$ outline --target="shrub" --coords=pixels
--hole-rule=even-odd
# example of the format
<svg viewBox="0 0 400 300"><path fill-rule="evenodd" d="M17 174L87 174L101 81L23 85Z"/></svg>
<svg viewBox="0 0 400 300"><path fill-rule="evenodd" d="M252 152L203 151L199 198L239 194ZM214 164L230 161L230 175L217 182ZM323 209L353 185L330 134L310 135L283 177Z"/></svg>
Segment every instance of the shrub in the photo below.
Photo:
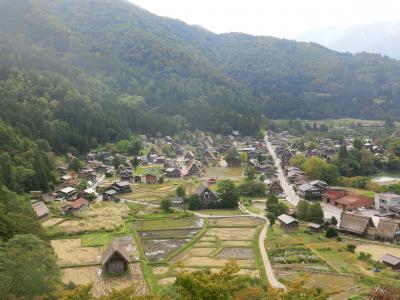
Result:
<svg viewBox="0 0 400 300"><path fill-rule="evenodd" d="M371 254L369 253L363 252L361 251L358 256L358 260L359 259L363 261L367 262L371 260Z"/></svg>
<svg viewBox="0 0 400 300"><path fill-rule="evenodd" d="M328 227L326 231L325 236L328 238L333 238L338 236L338 234L337 230L333 227Z"/></svg>
<svg viewBox="0 0 400 300"><path fill-rule="evenodd" d="M348 244L346 245L347 251L354 253L356 248L356 245L352 244Z"/></svg>
<svg viewBox="0 0 400 300"><path fill-rule="evenodd" d="M160 206L165 212L169 212L171 209L172 205L172 201L169 199L163 199Z"/></svg>

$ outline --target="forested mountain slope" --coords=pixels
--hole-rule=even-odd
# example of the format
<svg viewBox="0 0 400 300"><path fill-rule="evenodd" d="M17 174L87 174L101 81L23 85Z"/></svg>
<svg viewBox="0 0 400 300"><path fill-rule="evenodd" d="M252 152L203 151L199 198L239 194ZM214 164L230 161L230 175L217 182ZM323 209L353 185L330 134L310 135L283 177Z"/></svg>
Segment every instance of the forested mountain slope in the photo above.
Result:
<svg viewBox="0 0 400 300"><path fill-rule="evenodd" d="M400 65L398 61L371 54L352 55L335 52L316 44L302 43L269 37L258 37L235 33L218 35L195 26L189 26L180 21L156 16L130 3L116 0L5 0L0 3L0 64L4 66L0 80L0 118L33 139L46 139L56 151L66 151L70 146L84 152L97 144L115 140L133 132L154 134L158 132L166 134L189 127L225 133L237 128L244 133L254 133L261 125L263 115L276 118L317 118L342 117L385 118L390 114L397 118L400 114Z"/></svg>

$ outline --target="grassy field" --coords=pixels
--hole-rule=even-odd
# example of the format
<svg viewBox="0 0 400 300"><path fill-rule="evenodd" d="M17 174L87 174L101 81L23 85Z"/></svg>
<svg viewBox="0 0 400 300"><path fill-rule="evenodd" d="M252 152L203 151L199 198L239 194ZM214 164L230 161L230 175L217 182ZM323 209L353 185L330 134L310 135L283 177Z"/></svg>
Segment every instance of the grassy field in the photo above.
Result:
<svg viewBox="0 0 400 300"><path fill-rule="evenodd" d="M159 164L153 164L155 165L141 166L137 167L135 171L135 174L138 175L143 175L147 174L160 175L162 174L163 165Z"/></svg>
<svg viewBox="0 0 400 300"><path fill-rule="evenodd" d="M205 178L229 179L235 180L240 179L242 178L243 170L245 170L241 167L231 167L233 168L227 167L212 167L208 169L207 170L204 175Z"/></svg>
<svg viewBox="0 0 400 300"><path fill-rule="evenodd" d="M112 237L111 233L105 232L101 232L97 233L85 234L81 236L81 242L82 246L86 247L101 246L108 245L112 242Z"/></svg>
<svg viewBox="0 0 400 300"><path fill-rule="evenodd" d="M360 195L365 196L370 198L374 198L375 196L375 192L367 190L360 189L348 187L338 187L355 193L356 193Z"/></svg>

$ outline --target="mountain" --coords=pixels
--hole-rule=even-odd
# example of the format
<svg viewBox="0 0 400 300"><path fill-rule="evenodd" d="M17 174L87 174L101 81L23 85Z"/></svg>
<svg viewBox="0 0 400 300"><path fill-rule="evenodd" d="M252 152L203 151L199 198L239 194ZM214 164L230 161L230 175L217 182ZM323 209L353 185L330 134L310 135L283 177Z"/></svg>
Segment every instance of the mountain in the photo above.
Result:
<svg viewBox="0 0 400 300"><path fill-rule="evenodd" d="M278 118L331 118L342 117L381 118L400 115L400 62L374 54L352 54L333 51L314 43L299 42L269 37L258 37L237 33L218 35L198 26L190 26L180 21L157 16L128 2L116 0L2 0L0 6L0 118L9 126L33 140L46 140L56 152L75 151L84 152L97 145L128 137L131 133L169 134L189 128L224 133L237 129L246 134L252 134L263 126L265 117Z"/></svg>
<svg viewBox="0 0 400 300"><path fill-rule="evenodd" d="M400 22L385 22L383 23L377 23L340 28L326 28L305 32L295 37L296 40L305 41L310 41L318 43L327 47L338 51L355 53L364 52L376 53L388 56L393 58L400 59Z"/></svg>

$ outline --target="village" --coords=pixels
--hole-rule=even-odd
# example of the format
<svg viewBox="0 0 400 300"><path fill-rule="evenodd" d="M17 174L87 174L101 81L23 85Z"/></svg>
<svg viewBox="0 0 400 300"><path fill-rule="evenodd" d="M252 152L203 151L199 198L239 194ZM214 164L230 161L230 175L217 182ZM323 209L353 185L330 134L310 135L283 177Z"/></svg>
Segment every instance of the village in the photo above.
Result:
<svg viewBox="0 0 400 300"><path fill-rule="evenodd" d="M193 272L207 268L212 272L218 272L230 260L236 260L240 269L239 273L262 279L277 288L284 288L285 284L304 278L308 286L319 285L332 294L332 299L342 299L346 295L363 294L368 288L368 280L382 281L399 280L400 248L396 245L400 238L400 196L392 193L374 193L373 197L343 186L332 186L320 179L312 178L303 170L292 163L295 156L316 157L329 161L339 154L341 142L329 139L324 140L312 150L299 149L296 136L286 131L276 132L268 130L263 137L242 136L236 130L227 136L205 134L201 132L186 132L186 140L168 136L159 138L141 136L142 150L138 156L114 149L99 149L81 157L70 154L57 167L58 185L53 194L42 195L40 191L31 191L32 205L58 258L65 284L93 284L92 294L98 297L134 284L138 294L155 291L174 282L177 273L183 271ZM322 212L321 217L311 220L299 211L305 202L310 208L318 204ZM385 150L366 140L362 146L376 156L383 156ZM224 196L237 193L237 203L228 203ZM272 201L277 201L275 216L272 212ZM349 149L353 146L349 139L346 144Z"/></svg>

